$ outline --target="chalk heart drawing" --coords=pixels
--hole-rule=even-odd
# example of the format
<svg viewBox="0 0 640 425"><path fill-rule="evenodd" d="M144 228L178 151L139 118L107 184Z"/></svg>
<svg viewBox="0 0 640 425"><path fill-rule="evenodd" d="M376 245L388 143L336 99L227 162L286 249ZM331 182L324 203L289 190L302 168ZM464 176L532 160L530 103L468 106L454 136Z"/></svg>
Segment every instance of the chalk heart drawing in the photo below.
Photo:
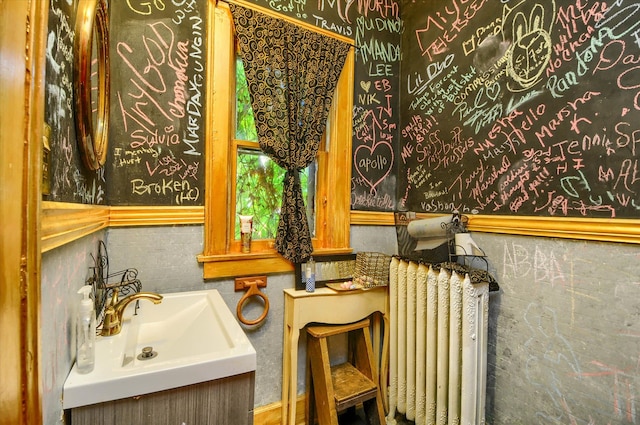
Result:
<svg viewBox="0 0 640 425"><path fill-rule="evenodd" d="M371 84L371 82L370 81L366 82L365 81L361 81L360 84L361 88L362 88L366 91L364 92L369 92Z"/></svg>
<svg viewBox="0 0 640 425"><path fill-rule="evenodd" d="M493 83L487 86L486 89L486 93L489 98L493 101L497 100L501 90L499 83L495 82L493 82Z"/></svg>
<svg viewBox="0 0 640 425"><path fill-rule="evenodd" d="M365 145L361 145L357 147L354 153L355 168L360 176L371 188L371 192L376 192L376 187L390 174L394 160L394 153L390 144L386 142L379 142L371 146Z"/></svg>

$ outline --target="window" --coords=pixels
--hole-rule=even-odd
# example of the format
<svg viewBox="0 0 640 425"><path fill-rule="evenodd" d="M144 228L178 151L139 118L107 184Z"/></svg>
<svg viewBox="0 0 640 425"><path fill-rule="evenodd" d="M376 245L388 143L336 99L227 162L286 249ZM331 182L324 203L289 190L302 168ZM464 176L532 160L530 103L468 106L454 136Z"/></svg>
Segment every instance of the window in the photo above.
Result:
<svg viewBox="0 0 640 425"><path fill-rule="evenodd" d="M238 195L245 184L251 184L244 168L255 169L256 164L266 164L266 156L260 152L255 135L251 135L251 126L244 121L249 116L244 108L236 109L236 87L237 59L235 54L232 19L228 6L221 1L216 7L211 6L210 23L208 89L207 109L209 126L207 130L204 253L198 258L204 265L204 278L213 278L262 273L293 271L293 265L275 252L273 236L262 232L263 223L255 223L251 253L243 254L236 234L238 214L250 200L250 196ZM315 162L308 171L305 184L307 205L313 214L310 223L313 234L314 253L351 253L349 245L352 115L354 51L350 51L336 90L325 137ZM277 213L269 217L260 217L267 229L271 225L268 220L278 220ZM279 206L279 201L260 197L260 202ZM266 175L277 171L264 169ZM242 123L236 126L236 119Z"/></svg>
<svg viewBox="0 0 640 425"><path fill-rule="evenodd" d="M233 152L235 152L235 179L232 179L235 211L231 213L235 216L234 231L234 240L240 240L240 215L253 216L253 240L275 239L279 218L279 213L282 201L283 183L286 170L279 166L260 150L250 99L248 87L241 58L236 56L235 67L236 100L235 105L235 128L233 142ZM315 214L315 176L316 164L314 163L301 173L301 186L307 209L307 215L312 236L315 230L313 226Z"/></svg>

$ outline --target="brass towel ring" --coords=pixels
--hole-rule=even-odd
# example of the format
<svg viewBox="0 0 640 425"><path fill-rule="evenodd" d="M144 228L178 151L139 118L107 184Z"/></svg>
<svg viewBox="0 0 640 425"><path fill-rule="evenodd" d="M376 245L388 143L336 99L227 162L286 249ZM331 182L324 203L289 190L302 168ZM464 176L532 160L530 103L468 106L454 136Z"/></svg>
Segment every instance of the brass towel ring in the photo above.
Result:
<svg viewBox="0 0 640 425"><path fill-rule="evenodd" d="M262 292L258 289L258 285L257 281L252 283L248 284L248 289L244 295L239 301L237 305L237 317L243 324L251 326L256 325L262 322L266 317L268 313L269 309L269 300L266 294ZM255 320L249 320L244 317L242 313L242 309L246 301L253 296L258 296L264 300L264 310L260 317Z"/></svg>

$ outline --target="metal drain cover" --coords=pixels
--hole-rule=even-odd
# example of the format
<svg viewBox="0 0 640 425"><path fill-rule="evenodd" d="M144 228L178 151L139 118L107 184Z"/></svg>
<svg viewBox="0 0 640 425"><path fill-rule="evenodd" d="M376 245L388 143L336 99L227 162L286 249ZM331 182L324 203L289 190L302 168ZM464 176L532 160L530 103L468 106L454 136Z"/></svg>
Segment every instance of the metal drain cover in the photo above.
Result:
<svg viewBox="0 0 640 425"><path fill-rule="evenodd" d="M143 348L141 353L137 355L137 359L140 360L144 361L145 360L149 360L154 358L159 354L155 351L153 351L153 348L149 346Z"/></svg>

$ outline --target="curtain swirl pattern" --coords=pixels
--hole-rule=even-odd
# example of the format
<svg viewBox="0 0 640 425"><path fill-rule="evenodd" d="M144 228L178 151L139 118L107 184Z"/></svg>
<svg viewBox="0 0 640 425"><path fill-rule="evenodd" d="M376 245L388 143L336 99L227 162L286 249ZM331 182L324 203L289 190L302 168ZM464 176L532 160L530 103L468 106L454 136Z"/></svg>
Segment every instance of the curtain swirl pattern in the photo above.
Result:
<svg viewBox="0 0 640 425"><path fill-rule="evenodd" d="M260 148L280 166L286 169L281 210L275 245L276 250L290 261L297 263L306 261L314 251L300 183L300 172L315 159L325 127L335 89L350 46L344 42L306 29L289 22L271 17L257 11L237 5L229 4L232 14L250 94Z"/></svg>

